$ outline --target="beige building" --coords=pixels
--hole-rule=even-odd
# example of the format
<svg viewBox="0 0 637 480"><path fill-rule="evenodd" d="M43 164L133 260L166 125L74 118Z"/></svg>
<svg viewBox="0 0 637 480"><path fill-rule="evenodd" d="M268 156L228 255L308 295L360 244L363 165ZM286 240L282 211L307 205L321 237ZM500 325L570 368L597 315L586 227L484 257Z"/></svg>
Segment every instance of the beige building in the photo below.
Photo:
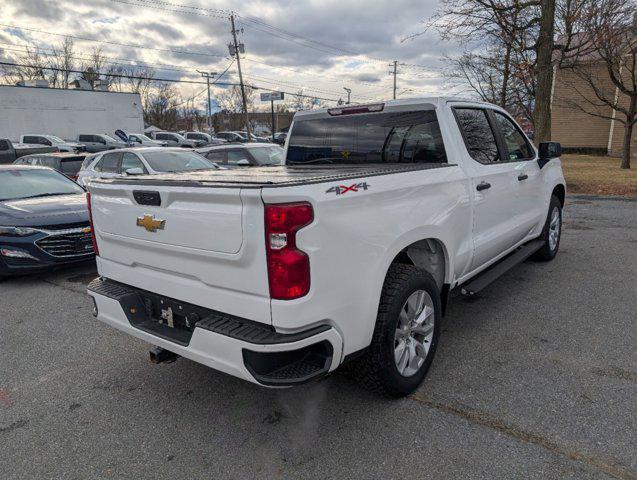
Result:
<svg viewBox="0 0 637 480"><path fill-rule="evenodd" d="M611 107L602 103L585 81L568 68L556 69L554 75L554 82L552 98L552 140L560 142L565 149L621 156L623 147L624 124L612 118L625 118L622 113L614 111ZM629 97L621 92L612 82L602 62L590 60L589 71L594 83L608 98L615 99L622 104L628 105ZM634 128L631 144L631 158L637 158L637 128ZM597 113L605 118L594 116L583 112L577 105L591 112Z"/></svg>

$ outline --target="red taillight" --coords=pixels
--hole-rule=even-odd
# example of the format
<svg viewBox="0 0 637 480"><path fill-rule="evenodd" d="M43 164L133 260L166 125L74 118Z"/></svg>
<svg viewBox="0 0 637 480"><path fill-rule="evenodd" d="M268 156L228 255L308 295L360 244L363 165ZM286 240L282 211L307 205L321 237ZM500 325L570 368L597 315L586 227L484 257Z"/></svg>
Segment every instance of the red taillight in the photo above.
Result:
<svg viewBox="0 0 637 480"><path fill-rule="evenodd" d="M265 217L266 247L270 295L272 299L289 300L301 297L307 294L310 288L310 273L309 256L296 247L296 232L313 221L314 216L312 205L304 201L299 203L271 204L265 206Z"/></svg>
<svg viewBox="0 0 637 480"><path fill-rule="evenodd" d="M93 248L96 255L99 256L99 252L95 234L95 231L93 222L91 202L91 195L88 191L86 195L89 218Z"/></svg>

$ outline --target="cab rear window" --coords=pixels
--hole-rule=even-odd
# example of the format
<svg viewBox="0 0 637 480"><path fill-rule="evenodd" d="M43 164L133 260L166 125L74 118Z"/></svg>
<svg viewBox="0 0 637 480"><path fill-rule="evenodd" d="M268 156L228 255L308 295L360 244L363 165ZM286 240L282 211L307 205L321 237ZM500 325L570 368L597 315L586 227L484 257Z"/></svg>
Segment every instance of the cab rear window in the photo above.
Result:
<svg viewBox="0 0 637 480"><path fill-rule="evenodd" d="M296 121L290 134L286 164L357 164L380 163L445 163L447 158L438 120L434 109L408 112L361 114Z"/></svg>

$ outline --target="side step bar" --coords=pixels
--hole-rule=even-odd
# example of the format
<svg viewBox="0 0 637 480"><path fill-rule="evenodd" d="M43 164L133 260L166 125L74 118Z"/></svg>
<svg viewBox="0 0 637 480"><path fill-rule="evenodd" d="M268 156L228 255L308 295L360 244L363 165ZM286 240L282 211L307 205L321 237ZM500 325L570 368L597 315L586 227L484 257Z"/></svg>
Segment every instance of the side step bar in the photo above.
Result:
<svg viewBox="0 0 637 480"><path fill-rule="evenodd" d="M542 247L544 240L538 239L526 244L495 264L461 287L461 292L463 295L472 296L476 294L514 267L524 261Z"/></svg>

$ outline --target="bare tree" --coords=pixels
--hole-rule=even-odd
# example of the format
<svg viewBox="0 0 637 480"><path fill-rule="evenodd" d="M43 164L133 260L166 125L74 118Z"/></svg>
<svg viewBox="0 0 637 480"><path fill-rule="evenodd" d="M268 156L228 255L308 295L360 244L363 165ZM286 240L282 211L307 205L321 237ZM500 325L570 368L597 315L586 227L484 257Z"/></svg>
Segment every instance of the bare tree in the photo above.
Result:
<svg viewBox="0 0 637 480"><path fill-rule="evenodd" d="M291 100L289 103L290 107L293 111L310 110L317 108L321 108L323 106L323 102L319 99L315 97L309 96L305 94L303 89L299 89L296 94L292 95Z"/></svg>
<svg viewBox="0 0 637 480"><path fill-rule="evenodd" d="M49 64L56 70L51 70L50 82L53 87L68 88L70 83L71 73L72 70L77 70L77 65L75 61L74 46L73 38L65 37L62 43L59 47L53 47Z"/></svg>
<svg viewBox="0 0 637 480"><path fill-rule="evenodd" d="M590 0L442 0L440 7L436 13L429 21L425 30L435 28L444 40L458 41L464 48L463 54L453 60L446 74L448 78L466 85L479 96L525 116L535 126L536 140L541 141L550 139L551 114L550 107L554 63L570 52L570 44L556 55L554 41L555 31L570 39L580 18L578 14L582 4Z"/></svg>
<svg viewBox="0 0 637 480"><path fill-rule="evenodd" d="M236 85L222 91L222 93L217 96L217 101L221 109L226 112L239 113L243 112L243 101L240 87ZM248 111L253 110L255 99L255 93L253 89L247 86L245 90Z"/></svg>
<svg viewBox="0 0 637 480"><path fill-rule="evenodd" d="M572 73L568 85L576 94L575 98L565 99L561 98L555 99L565 106L593 116L619 122L624 127L621 168L630 169L631 141L637 117L637 6L633 3L622 0L591 0L585 11L585 28L580 35L583 48L562 65L566 72Z"/></svg>
<svg viewBox="0 0 637 480"><path fill-rule="evenodd" d="M157 85L156 89L148 93L144 103L144 118L147 123L158 126L160 128L168 130L176 128L179 115L178 107L179 103L179 97L174 87L166 83L161 82Z"/></svg>

